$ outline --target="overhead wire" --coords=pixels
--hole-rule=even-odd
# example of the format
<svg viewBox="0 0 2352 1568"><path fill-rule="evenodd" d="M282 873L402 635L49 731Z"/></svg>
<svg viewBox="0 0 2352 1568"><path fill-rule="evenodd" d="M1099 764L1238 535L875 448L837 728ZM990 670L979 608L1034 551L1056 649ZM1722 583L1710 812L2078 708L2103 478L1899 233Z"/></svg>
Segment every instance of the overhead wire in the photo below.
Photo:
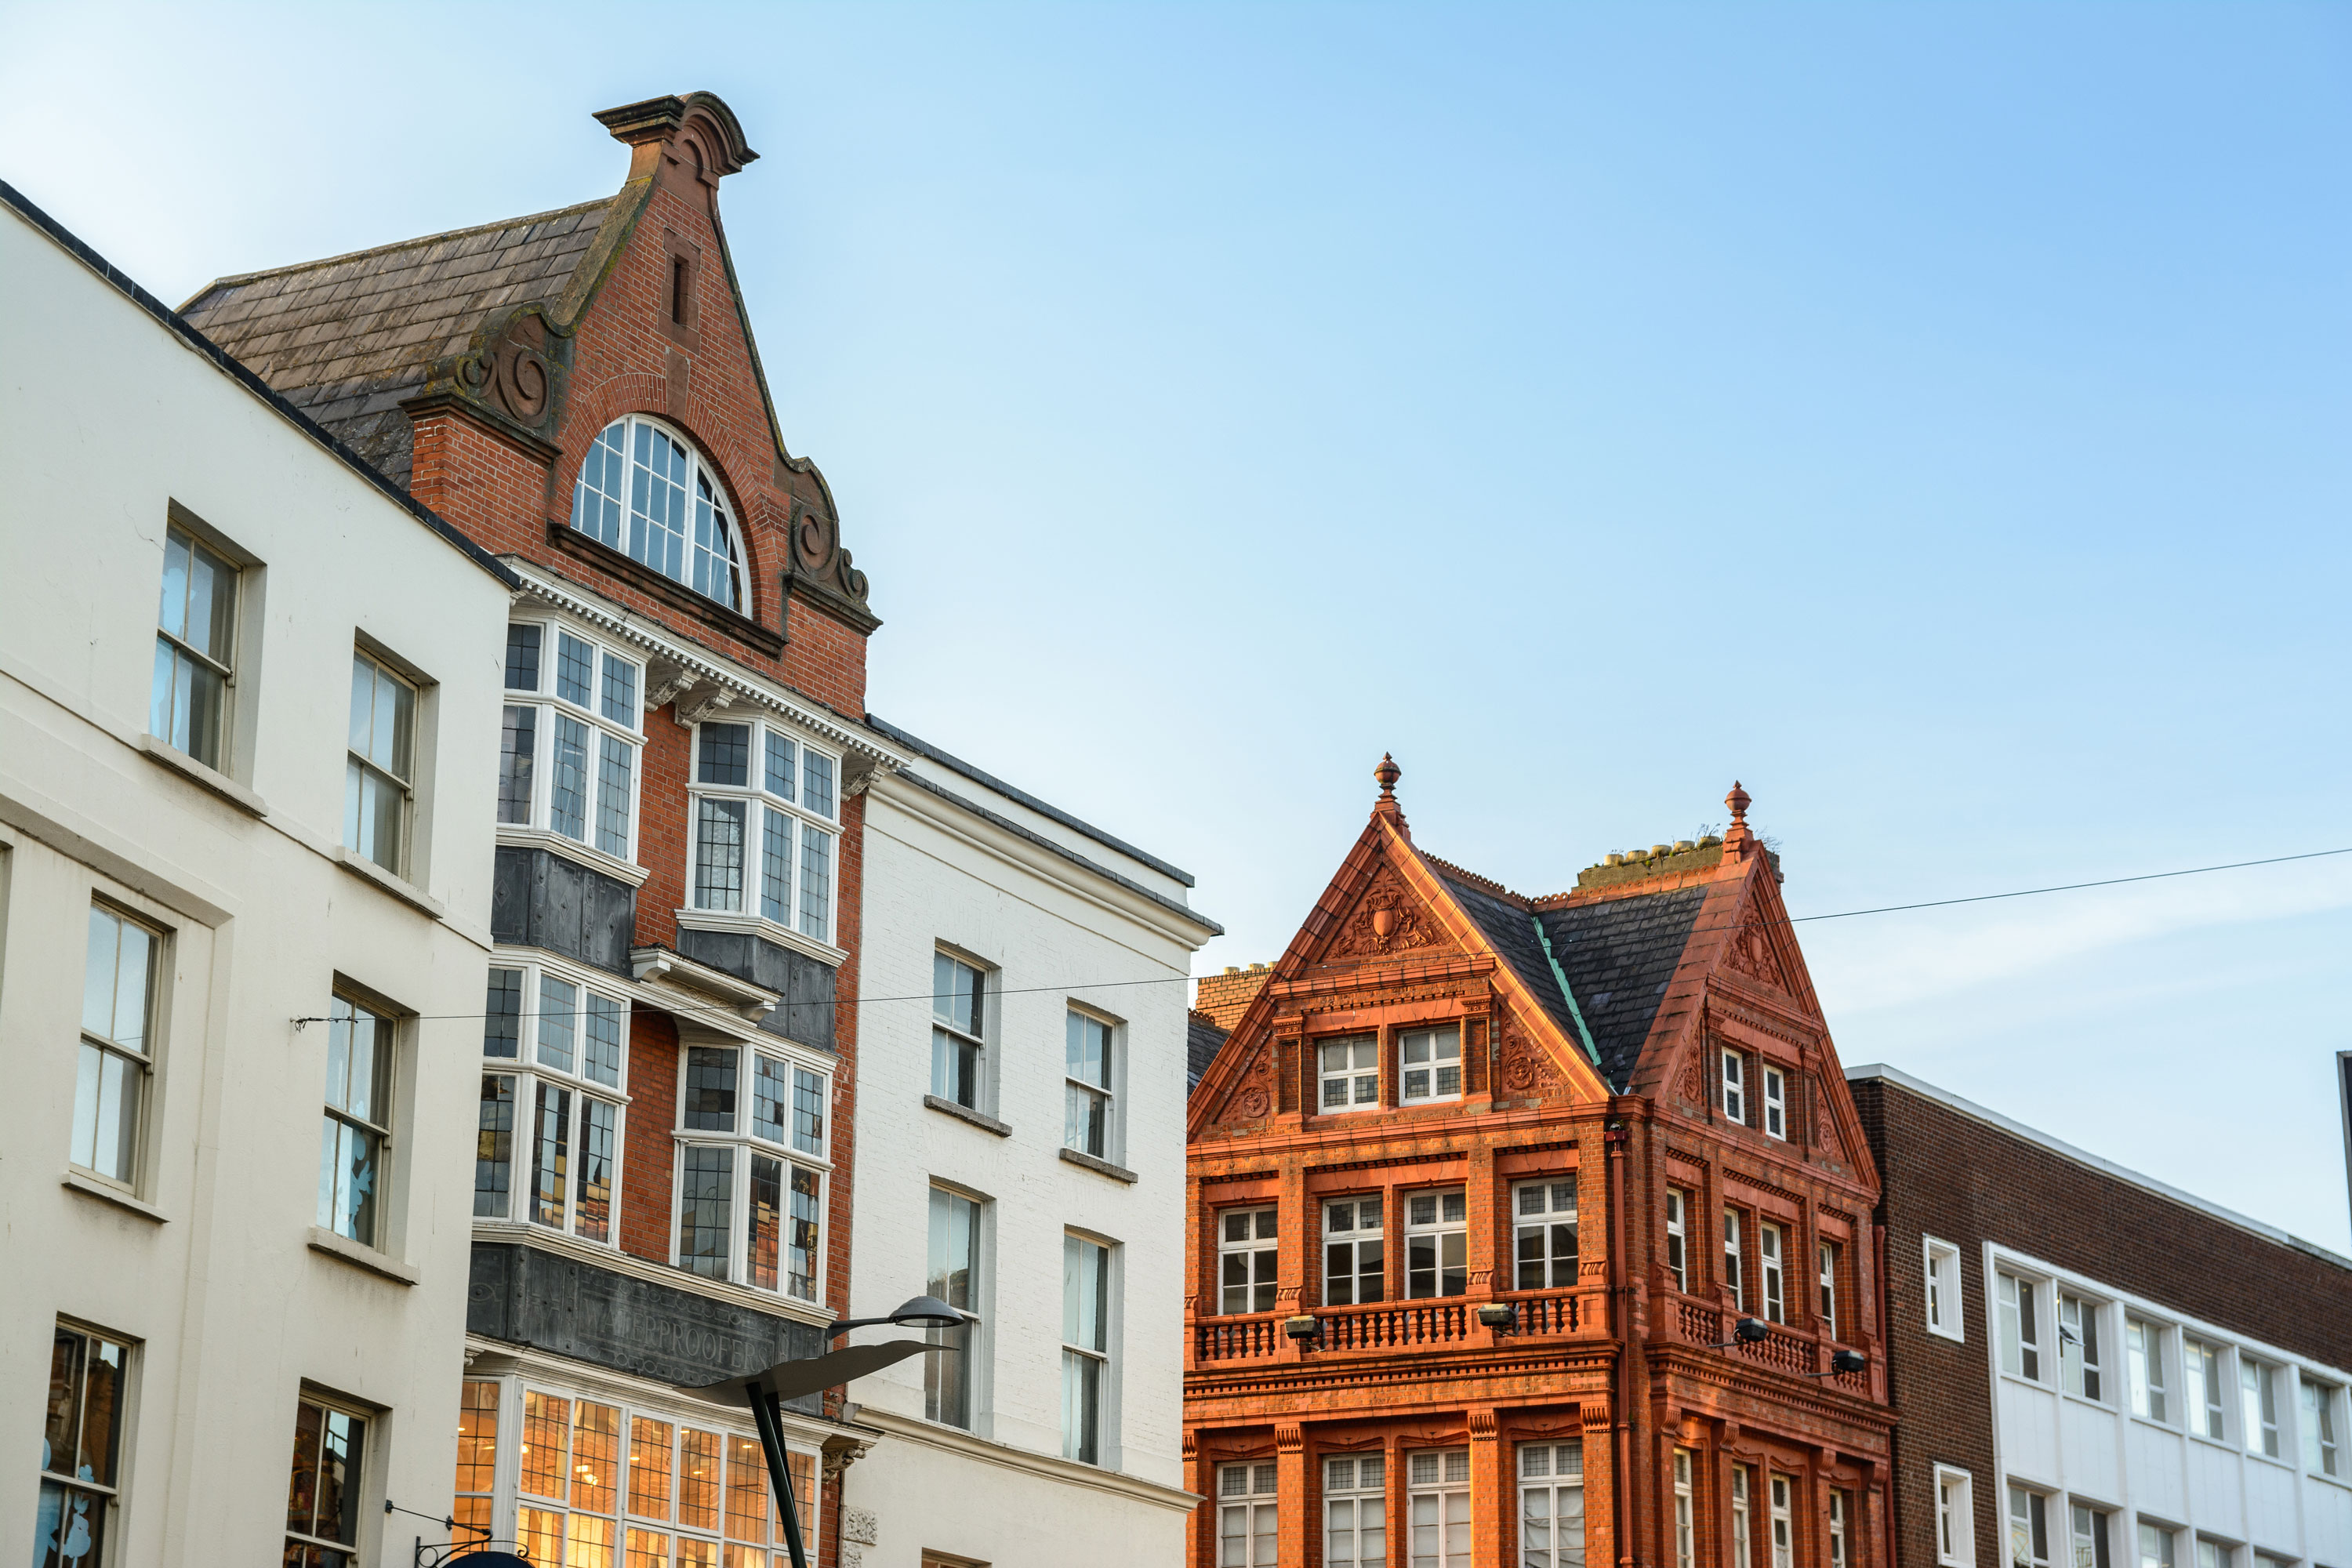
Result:
<svg viewBox="0 0 2352 1568"><path fill-rule="evenodd" d="M1906 903L1783 918L1775 923L1756 918L1687 928L1685 936L1703 931L1759 928L1768 923L1796 924L1958 906L2180 878L2349 855L2352 846L2158 872ZM999 995L1054 992L1062 993L1189 982L1196 978L1188 973L1144 978L1001 988L992 994ZM739 1024L744 1021L740 1009L721 1004L673 1003L664 998L665 1009L677 1014L723 1016ZM933 994L928 993L841 999L828 1005L837 1009L890 1003L934 1001ZM539 1014L486 1012L410 1016L415 1021L476 1020L496 1017L539 1017ZM297 1027L329 1021L325 1016L291 1019ZM824 1003L778 1003L779 1007L829 1005Z"/></svg>

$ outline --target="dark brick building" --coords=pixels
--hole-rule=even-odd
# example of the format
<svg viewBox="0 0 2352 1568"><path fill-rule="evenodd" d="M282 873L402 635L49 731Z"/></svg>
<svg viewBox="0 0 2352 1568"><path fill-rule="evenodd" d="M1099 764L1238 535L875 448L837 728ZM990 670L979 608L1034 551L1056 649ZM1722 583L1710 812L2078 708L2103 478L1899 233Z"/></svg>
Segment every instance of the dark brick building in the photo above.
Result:
<svg viewBox="0 0 2352 1568"><path fill-rule="evenodd" d="M1890 1431L1871 1222L1878 1180L1780 897L1777 861L1750 831L1737 785L1727 835L1607 858L1564 894L1528 899L1419 849L1392 792L1398 771L1384 760L1371 819L1277 963L1205 980L1193 1021L1202 1074L1190 1100L1185 1436L1191 1488L1210 1499L1193 1516L1191 1563L1221 1565L1580 1568L1587 1563L1839 1568L1884 1563Z"/></svg>
<svg viewBox="0 0 2352 1568"><path fill-rule="evenodd" d="M1885 1067L1869 1065L1848 1075L1884 1186L1876 1215L1883 1250L1888 1385L1895 1407L1894 1523L1901 1568L1998 1568L1999 1563L2097 1568L2135 1561L2145 1568L2342 1568L2352 1562L2352 1447L2347 1447L2346 1386L2352 1382L2352 1261L2122 1168Z"/></svg>
<svg viewBox="0 0 2352 1568"><path fill-rule="evenodd" d="M501 559L520 580L509 631L491 976L484 1020L429 1023L426 1048L482 1052L467 1373L453 1375L457 1517L551 1563L767 1565L781 1539L750 1423L676 1393L823 1343L821 1326L847 1307L856 1075L857 987L864 783L904 754L864 721L866 637L877 627L824 477L785 447L719 216L719 184L756 158L727 105L703 92L631 104L596 116L630 159L617 194L536 215L212 283L185 307L186 319L374 467ZM826 1563L839 1561L837 1489L822 1480L873 1436L812 1399L788 1418L804 1510Z"/></svg>

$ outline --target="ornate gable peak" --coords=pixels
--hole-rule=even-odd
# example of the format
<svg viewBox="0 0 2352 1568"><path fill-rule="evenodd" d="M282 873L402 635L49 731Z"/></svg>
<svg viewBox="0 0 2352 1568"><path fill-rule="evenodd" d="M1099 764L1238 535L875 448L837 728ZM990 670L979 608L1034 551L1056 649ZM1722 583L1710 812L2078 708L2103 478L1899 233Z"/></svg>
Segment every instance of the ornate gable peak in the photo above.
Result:
<svg viewBox="0 0 2352 1568"><path fill-rule="evenodd" d="M614 137L634 148L631 179L667 171L715 189L721 177L739 171L760 155L749 147L735 115L717 95L698 90L684 96L664 96L597 112L595 117Z"/></svg>

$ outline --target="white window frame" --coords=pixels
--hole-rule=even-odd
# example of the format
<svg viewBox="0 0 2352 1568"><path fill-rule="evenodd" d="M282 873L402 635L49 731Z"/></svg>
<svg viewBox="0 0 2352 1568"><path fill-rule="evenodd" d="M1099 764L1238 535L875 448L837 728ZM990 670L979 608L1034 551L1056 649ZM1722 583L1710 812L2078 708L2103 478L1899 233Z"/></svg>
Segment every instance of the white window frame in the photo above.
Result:
<svg viewBox="0 0 2352 1568"><path fill-rule="evenodd" d="M343 847L396 877L407 879L411 874L419 742L425 719L425 704L421 684L377 651L362 645L354 647L352 657L352 709L348 714ZM371 821L362 807L370 783L394 795L389 856L381 842L369 842ZM357 686L364 674L368 681L369 702L368 721L363 734ZM398 709L404 696L407 709L406 732L403 735ZM378 731L388 720L393 734L379 746ZM393 712L382 713L380 699L389 692Z"/></svg>
<svg viewBox="0 0 2352 1568"><path fill-rule="evenodd" d="M2068 1539L2074 1568L2112 1568L2114 1512L2081 1500L2070 1500L2068 1513Z"/></svg>
<svg viewBox="0 0 2352 1568"><path fill-rule="evenodd" d="M288 1432L289 1462L300 1439L300 1407L306 1405L320 1409L322 1427L327 1415L338 1415L356 1425L359 1432L358 1461L347 1481L347 1490L357 1490L355 1540L344 1542L295 1529L289 1518L279 1524L278 1533L282 1544L323 1548L359 1563L365 1551L363 1543L374 1537L369 1503L373 1492L367 1480L372 1468L382 1462L374 1450L379 1441L379 1425L374 1413L356 1405L324 1394L304 1384L299 1391L293 1429ZM324 1467L325 1443L320 1443L313 1463ZM315 1505L321 1489L314 1485L311 1495Z"/></svg>
<svg viewBox="0 0 2352 1568"><path fill-rule="evenodd" d="M770 717L749 712L740 718L715 717L692 725L688 757L688 837L685 888L689 917L716 915L748 923L760 930L832 946L837 928L840 874L841 756ZM703 900L703 802L740 804L744 816L740 864L740 893L737 908ZM742 729L749 737L744 784L702 781L705 734L718 729ZM811 830L821 835L826 847L822 931L807 930L810 868L804 839ZM767 910L764 882L774 818L783 823L785 899L781 921ZM793 748L792 796L769 792L770 735ZM822 761L829 771L830 815L821 815L805 805L810 761Z"/></svg>
<svg viewBox="0 0 2352 1568"><path fill-rule="evenodd" d="M1320 1205L1324 1306L1368 1305L1384 1301L1387 1261L1384 1194L1377 1192L1326 1200ZM1334 1266L1343 1255L1347 1265L1344 1272ZM1364 1223L1368 1213L1372 1222L1368 1230ZM1368 1278L1373 1293L1365 1294ZM1367 1248L1371 1254L1368 1269Z"/></svg>
<svg viewBox="0 0 2352 1568"><path fill-rule="evenodd" d="M2166 1363L2169 1333L2166 1326L2137 1313L2125 1314L2125 1347L2128 1406L2134 1417L2167 1426L2174 1425Z"/></svg>
<svg viewBox="0 0 2352 1568"><path fill-rule="evenodd" d="M1785 1142L1788 1138L1788 1118L1787 1073L1781 1068L1767 1063L1761 1068L1762 1104L1762 1129L1768 1137Z"/></svg>
<svg viewBox="0 0 2352 1568"><path fill-rule="evenodd" d="M1848 1493L1845 1489L1831 1487L1828 1493L1828 1568L1852 1568L1849 1546L1849 1518Z"/></svg>
<svg viewBox="0 0 2352 1568"><path fill-rule="evenodd" d="M740 515L729 494L722 475L704 458L699 444L673 424L641 413L617 418L598 433L576 471L570 526L627 555L647 568L740 615L751 615L744 554L734 519ZM716 521L726 547L725 595L696 584L697 566L703 565L704 584L717 586L719 574L697 557L717 558L718 552L695 538L694 526L704 521L698 515L680 531L679 572L655 559L657 528L649 518L642 528L635 505L639 461L636 426L650 427L681 448L688 459L688 482L680 489L689 510L705 500L719 513ZM618 429L619 476L604 471L608 440ZM605 486L618 479L622 495L614 498ZM646 467L650 482L666 482ZM593 484L591 464L598 465ZM592 510L591 494L599 500Z"/></svg>
<svg viewBox="0 0 2352 1568"><path fill-rule="evenodd" d="M90 1532L92 1548L81 1560L92 1568L103 1563L120 1563L130 1556L117 1539L128 1515L121 1505L127 1491L131 1413L135 1406L140 1343L121 1335L62 1318L51 1320L55 1337L79 1340L79 1375L73 1388L74 1411L66 1452L54 1452L44 1435L37 1487L36 1561L47 1561L46 1552L72 1522L87 1521L97 1527ZM103 1358L116 1369L104 1477L82 1460L82 1440L90 1411L90 1366ZM57 1500L54 1515L47 1509L51 1496ZM53 1338L51 1369L55 1368Z"/></svg>
<svg viewBox="0 0 2352 1568"><path fill-rule="evenodd" d="M1688 1294L1686 1216L1688 1212L1689 1194L1684 1189L1669 1187L1666 1193L1666 1266L1676 1290Z"/></svg>
<svg viewBox="0 0 2352 1568"><path fill-rule="evenodd" d="M1747 1124L1746 1059L1742 1052L1725 1047L1720 1052L1719 1073L1723 1114L1727 1121L1743 1125Z"/></svg>
<svg viewBox="0 0 2352 1568"><path fill-rule="evenodd" d="M1574 1438L1556 1443L1520 1443L1516 1447L1519 1506L1517 1516L1522 1563L1535 1552L1549 1553L1548 1561L1558 1568L1564 1563L1584 1562L1587 1535L1582 1442Z"/></svg>
<svg viewBox="0 0 2352 1568"><path fill-rule="evenodd" d="M1752 1515L1753 1511L1753 1471L1750 1466L1737 1463L1732 1466L1730 1510L1731 1518L1730 1568L1753 1568Z"/></svg>
<svg viewBox="0 0 2352 1568"><path fill-rule="evenodd" d="M2066 1393L2093 1403L2105 1404L2105 1344L2102 1325L2105 1304L2078 1291L2061 1288L2055 1293L2058 1313L2062 1384Z"/></svg>
<svg viewBox="0 0 2352 1568"><path fill-rule="evenodd" d="M835 1173L830 1146L835 1125L831 1064L819 1054L776 1036L758 1039L696 1042L678 1051L676 1084L677 1120L672 1130L674 1152L669 1227L671 1265L709 1278L719 1278L690 1267L683 1252L682 1223L688 1154L693 1149L731 1150L726 1280L757 1291L820 1304L826 1300L830 1206ZM688 1128L688 1082L698 1052L735 1051L732 1128ZM752 1279L750 1235L754 1159L779 1163L776 1220L775 1284L763 1286ZM792 1229L795 1174L804 1172L815 1176L814 1237L809 1248L812 1268L806 1293L793 1289ZM781 1141L755 1131L759 1067L765 1061L782 1069L786 1118ZM815 1151L801 1147L796 1122L803 1072L815 1077L824 1121Z"/></svg>
<svg viewBox="0 0 2352 1568"><path fill-rule="evenodd" d="M2304 1468L2311 1473L2343 1479L2346 1470L2336 1415L2343 1389L2298 1371L2297 1407L2299 1456Z"/></svg>
<svg viewBox="0 0 2352 1568"><path fill-rule="evenodd" d="M936 946L933 954L933 1005L931 1026L930 1094L934 1097L985 1113L990 1108L991 1067L988 1039L994 1009L989 999L995 994L997 971L959 952ZM971 1028L966 1028L954 1016L954 984L959 969L972 975ZM964 1052L970 1052L967 1072Z"/></svg>
<svg viewBox="0 0 2352 1568"><path fill-rule="evenodd" d="M1771 1568L1793 1568L1794 1552L1793 1529L1793 1505L1794 1480L1789 1475L1768 1471L1768 1495Z"/></svg>
<svg viewBox="0 0 2352 1568"><path fill-rule="evenodd" d="M1559 1175L1514 1183L1511 1188L1513 1246L1512 1288L1520 1290L1568 1289L1576 1287L1580 1256L1578 1172L1570 1171ZM1568 1243L1565 1258L1560 1255L1559 1232L1565 1227ZM1528 1279L1531 1261L1538 1278L1533 1284ZM1528 1256L1530 1240L1534 1245L1534 1258ZM1560 1280L1564 1264L1567 1279Z"/></svg>
<svg viewBox="0 0 2352 1568"><path fill-rule="evenodd" d="M1385 1454L1375 1452L1324 1457L1324 1563L1328 1568L1381 1568L1388 1562Z"/></svg>
<svg viewBox="0 0 2352 1568"><path fill-rule="evenodd" d="M2196 1568L2233 1568L2237 1548L2231 1543L2201 1534L2196 1537L2194 1547Z"/></svg>
<svg viewBox="0 0 2352 1568"><path fill-rule="evenodd" d="M1466 1295L1468 1286L1466 1188L1446 1187L1403 1194L1399 1198L1406 1300L1446 1300ZM1426 1244L1432 1250L1432 1263L1426 1269L1414 1267L1415 1245ZM1426 1200L1432 1205L1433 1218L1425 1221L1415 1220L1416 1205ZM1462 1289L1451 1291L1443 1289L1449 1272L1459 1272ZM1424 1292L1414 1289L1416 1274L1428 1274L1433 1289ZM1459 1214L1449 1218L1449 1199L1459 1207ZM1447 1256L1449 1249L1455 1254L1456 1263L1449 1269Z"/></svg>
<svg viewBox="0 0 2352 1568"><path fill-rule="evenodd" d="M1063 1458L1100 1466L1116 1458L1110 1415L1115 1402L1113 1352L1118 1300L1114 1272L1117 1247L1083 1232L1064 1232L1062 1356ZM1088 1324L1087 1275L1092 1272L1093 1321ZM1093 1388L1087 1388L1088 1371L1093 1373Z"/></svg>
<svg viewBox="0 0 2352 1568"><path fill-rule="evenodd" d="M243 568L218 548L173 521L167 524L166 550L159 590L156 645L159 666L151 675L149 733L175 750L226 775L231 771L237 673L236 666L241 626ZM226 659L187 639L186 614L194 593L190 585L200 553L212 574L227 575L226 624L216 641L228 656ZM189 671L211 674L219 683L215 708L206 734L197 734L192 703L182 700L184 664ZM163 594L169 589L173 551L185 550L179 631L172 631ZM184 731L179 720L184 709L190 722Z"/></svg>
<svg viewBox="0 0 2352 1568"><path fill-rule="evenodd" d="M1676 1568L1696 1568L1696 1527L1692 1454L1688 1448L1677 1447L1673 1450L1672 1475L1674 1517L1674 1542Z"/></svg>
<svg viewBox="0 0 2352 1568"><path fill-rule="evenodd" d="M2003 1373L2040 1384L2047 1382L2042 1374L2041 1304L2048 1290L2046 1281L2001 1269L1996 1271L2000 1337L2000 1365Z"/></svg>
<svg viewBox="0 0 2352 1568"><path fill-rule="evenodd" d="M1364 1034L1326 1037L1314 1041L1318 1068L1318 1101L1315 1113L1328 1115L1381 1110L1379 1079L1380 1047L1377 1035ZM1345 1051L1346 1064L1334 1067L1332 1052ZM1336 1104L1330 1097L1335 1087L1341 1092Z"/></svg>
<svg viewBox="0 0 2352 1568"><path fill-rule="evenodd" d="M1406 1471L1406 1546L1410 1561L1437 1568L1470 1568L1474 1557L1475 1531L1472 1515L1469 1452L1466 1447L1408 1450L1403 1456ZM1432 1552L1422 1551L1423 1529L1435 1531ZM1457 1552L1447 1537L1457 1524L1464 1541Z"/></svg>
<svg viewBox="0 0 2352 1568"><path fill-rule="evenodd" d="M1069 1003L1066 1012L1065 1147L1106 1161L1117 1161L1123 1152L1121 1102L1118 1093L1121 1051L1127 1031L1121 1024L1106 1015ZM1099 1080L1084 1078L1080 1034L1087 1029L1100 1030Z"/></svg>
<svg viewBox="0 0 2352 1568"><path fill-rule="evenodd" d="M637 859L643 777L647 669L643 657L560 616L529 616L509 620L502 716L499 827L509 837L566 846L631 867ZM555 825L553 814L555 735L559 721L582 725L588 735L583 761L581 832L575 835ZM564 694L557 673L564 637L584 645L591 656L589 700L585 705ZM617 848L604 837L604 816L613 805L604 769L607 748L617 747L629 771L619 808L623 826ZM520 796L523 815L515 816L512 780L516 713L529 715L531 742L530 778ZM530 686L516 685L513 651L518 632L536 630L538 646ZM620 717L606 711L607 689L615 672L625 672L630 695Z"/></svg>
<svg viewBox="0 0 2352 1568"><path fill-rule="evenodd" d="M2283 1440L2277 1415L2277 1387L2279 1366L2239 1351L2237 1356L2241 1398L2241 1422L2246 1452L2252 1457L2277 1459L2284 1458Z"/></svg>
<svg viewBox="0 0 2352 1568"><path fill-rule="evenodd" d="M1275 1568L1279 1543L1278 1468L1273 1460L1252 1460L1222 1465L1218 1468L1218 1568Z"/></svg>
<svg viewBox="0 0 2352 1568"><path fill-rule="evenodd" d="M503 991L500 975L516 975L514 1015L507 1015L486 1001L481 1076L508 1082L505 1212L484 1207L482 1140L499 1131L478 1121L475 1218L526 1224L592 1245L617 1248L629 1103L630 1001L596 971L541 959L508 962L502 952L489 965L494 991ZM538 1106L541 1089L571 1097L565 1107L562 1224L551 1226L538 1214L539 1135ZM588 1168L583 1156L593 1103L611 1108L611 1146L607 1158L604 1234L599 1237L582 1225L588 1205ZM590 1021L600 1014L618 1020L617 1052L610 1082L589 1070ZM572 998L561 1016L571 1043L566 1060L551 1051L557 1002L549 993L550 983L572 989ZM514 1056L491 1055L492 1030L509 1016L515 1023Z"/></svg>
<svg viewBox="0 0 2352 1568"><path fill-rule="evenodd" d="M1727 1204L1722 1211L1723 1218L1722 1284L1730 1290L1735 1309L1744 1312L1747 1305L1746 1288L1747 1283L1743 1243L1744 1220L1740 1210Z"/></svg>
<svg viewBox="0 0 2352 1568"><path fill-rule="evenodd" d="M83 1016L76 1047L76 1086L71 1115L68 1165L98 1180L135 1194L146 1179L149 1113L155 1093L163 981L172 972L167 957L172 931L97 895L94 889L87 905ZM102 921L112 926L109 966L112 972L109 1012L102 1029L94 1027L89 1003L96 932L89 929ZM145 937L137 995L136 1037L123 1035L121 939L124 930L136 930ZM122 1106L126 1086L133 1104ZM112 1144L113 1159L107 1161L106 1143Z"/></svg>
<svg viewBox="0 0 2352 1568"><path fill-rule="evenodd" d="M950 1347L949 1355L925 1355L925 1418L958 1429L978 1432L982 1423L984 1310L989 1226L988 1199L935 1180L927 1188L926 1246L927 1290L967 1314L964 1323L925 1331L926 1342ZM953 1271L941 1275L940 1265L951 1261L957 1240L951 1233L960 1223L966 1226L961 1244L965 1254L962 1286L959 1291ZM947 1241L950 1258L943 1260L932 1255L930 1243ZM960 1383L950 1385L946 1369L951 1367ZM950 1392L961 1412L948 1409Z"/></svg>
<svg viewBox="0 0 2352 1568"><path fill-rule="evenodd" d="M2046 1491L2011 1480L2007 1487L2006 1518L2011 1568L2051 1568L2048 1512L2053 1498Z"/></svg>
<svg viewBox="0 0 2352 1568"><path fill-rule="evenodd" d="M2235 1381L2228 1367L2225 1348L2199 1335L2184 1332L2181 1338L2182 1352L2184 1418L2190 1435L2212 1442L2229 1444L2229 1415Z"/></svg>
<svg viewBox="0 0 2352 1568"><path fill-rule="evenodd" d="M1971 1568L1974 1563L1972 1478L1969 1470L1939 1463L1933 1466L1934 1524L1937 1563L1945 1568Z"/></svg>
<svg viewBox="0 0 2352 1568"><path fill-rule="evenodd" d="M1818 1300L1820 1325L1832 1341L1840 1340L1840 1315L1838 1306L1838 1275L1843 1249L1839 1242L1827 1237L1816 1239Z"/></svg>
<svg viewBox="0 0 2352 1568"><path fill-rule="evenodd" d="M1925 1302L1927 1332L1965 1343L1965 1324L1962 1256L1958 1247L1930 1236L1923 1237Z"/></svg>
<svg viewBox="0 0 2352 1568"><path fill-rule="evenodd" d="M1758 1228L1759 1271L1761 1289L1761 1314L1768 1322L1780 1323L1787 1322L1785 1282L1786 1228L1779 1223L1759 1219Z"/></svg>
<svg viewBox="0 0 2352 1568"><path fill-rule="evenodd" d="M1216 1210L1218 1246L1218 1285L1220 1315L1247 1315L1276 1310L1279 1260L1278 1208L1270 1205L1248 1205ZM1246 1279L1236 1284L1226 1280L1229 1258L1243 1258ZM1228 1291L1242 1289L1244 1305L1236 1309L1229 1303ZM1267 1306L1258 1307L1254 1303L1261 1289L1267 1299ZM1235 1220L1241 1220L1244 1235L1234 1236Z"/></svg>
<svg viewBox="0 0 2352 1568"><path fill-rule="evenodd" d="M404 1020L381 1003L338 984L331 991L322 1102L326 1144L320 1151L319 1208L315 1217L319 1227L363 1247L389 1254L398 1228L394 1208L396 1154L393 1112L403 1096L402 1071ZM362 1115L346 1104L339 1106L333 1097L336 1063L334 1031L346 1022L336 1010L348 1007L352 1025L363 1012L372 1021L377 1036L373 1051L381 1080L371 1087L373 1116ZM341 1147L339 1135L344 1131L373 1139L376 1155L369 1176L370 1211L366 1236L344 1227L342 1162L334 1152Z"/></svg>
<svg viewBox="0 0 2352 1568"><path fill-rule="evenodd" d="M2137 1518L2136 1552L2139 1568L2179 1568L2178 1558L2178 1528L2141 1513ZM2150 1552L2151 1542L2157 1550Z"/></svg>
<svg viewBox="0 0 2352 1568"><path fill-rule="evenodd" d="M1466 1061L1463 1054L1463 1030L1458 1024L1441 1024L1397 1031L1399 1105L1405 1106L1454 1102L1463 1099ZM1422 1092L1413 1092L1415 1079L1424 1079L1428 1087ZM1447 1072L1452 1072L1454 1086L1450 1092L1443 1088ZM1413 1055L1416 1046L1427 1054L1417 1061Z"/></svg>

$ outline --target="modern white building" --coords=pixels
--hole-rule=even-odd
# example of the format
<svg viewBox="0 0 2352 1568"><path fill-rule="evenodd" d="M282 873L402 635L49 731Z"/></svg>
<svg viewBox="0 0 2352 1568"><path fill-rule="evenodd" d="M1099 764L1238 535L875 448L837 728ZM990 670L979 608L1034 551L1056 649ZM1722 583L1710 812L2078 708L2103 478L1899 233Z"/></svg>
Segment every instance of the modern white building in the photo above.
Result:
<svg viewBox="0 0 2352 1568"><path fill-rule="evenodd" d="M0 193L0 1537L43 1564L405 1563L416 1533L439 1540L457 1443L450 1401L465 1343L477 1060L438 1021L480 1012L488 948L501 665L511 574L365 466L4 184ZM430 1526L385 1508L433 1510Z"/></svg>
<svg viewBox="0 0 2352 1568"><path fill-rule="evenodd" d="M1221 928L1187 908L1187 874L869 715L866 724L914 759L906 769L872 774L866 821L855 1313L876 1315L920 1292L940 1295L973 1315L967 1327L937 1335L949 1348L856 1384L857 1421L889 1436L842 1478L844 1568L1075 1568L1181 1563L1192 1494L1181 1487L1183 1138L1189 954Z"/></svg>

